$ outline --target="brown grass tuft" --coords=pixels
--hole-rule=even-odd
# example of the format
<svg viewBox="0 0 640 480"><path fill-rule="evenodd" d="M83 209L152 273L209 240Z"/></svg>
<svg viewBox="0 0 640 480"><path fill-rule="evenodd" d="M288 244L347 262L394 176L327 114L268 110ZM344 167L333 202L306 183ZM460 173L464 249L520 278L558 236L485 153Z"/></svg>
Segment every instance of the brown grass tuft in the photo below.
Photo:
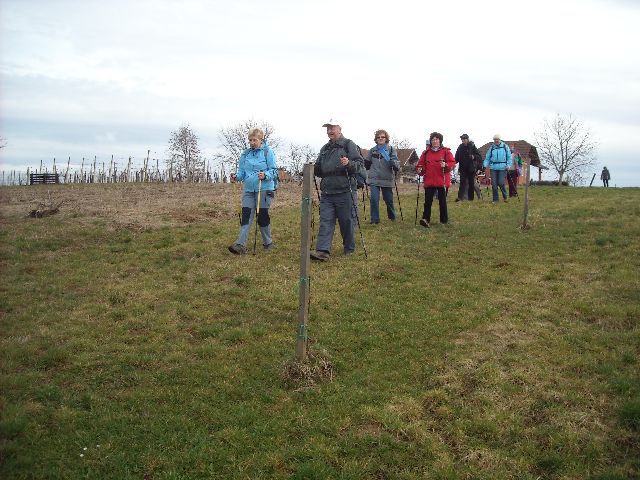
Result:
<svg viewBox="0 0 640 480"><path fill-rule="evenodd" d="M326 381L332 381L334 374L333 365L325 351L317 351L310 347L308 353L306 361L300 362L295 359L289 361L285 363L281 376L285 383L290 386L295 388L296 391L311 388L320 383Z"/></svg>

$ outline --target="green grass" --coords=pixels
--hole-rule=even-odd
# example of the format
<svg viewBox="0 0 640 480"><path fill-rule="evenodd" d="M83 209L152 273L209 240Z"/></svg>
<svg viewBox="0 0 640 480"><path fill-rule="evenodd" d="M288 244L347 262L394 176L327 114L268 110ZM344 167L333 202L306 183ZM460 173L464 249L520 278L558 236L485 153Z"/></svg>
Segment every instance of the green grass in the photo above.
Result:
<svg viewBox="0 0 640 480"><path fill-rule="evenodd" d="M517 201L493 206L482 202L449 205L451 224L426 230L413 225L415 195L403 195L404 223L362 224L370 257L334 255L328 263L312 266L310 331L314 349L325 351L335 368L332 382L295 386L281 377L286 363L292 359L295 345L299 275L299 208L275 209L272 216L276 251L233 257L225 249L237 236L237 219L228 217L178 227L134 230L101 220L89 223L80 216L29 219L5 216L0 234L0 478L241 479L249 478L350 479L617 479L640 478L640 221L640 189L532 188L529 231L519 230L523 205ZM337 233L333 252L341 252ZM198 207L216 209L210 201Z"/></svg>

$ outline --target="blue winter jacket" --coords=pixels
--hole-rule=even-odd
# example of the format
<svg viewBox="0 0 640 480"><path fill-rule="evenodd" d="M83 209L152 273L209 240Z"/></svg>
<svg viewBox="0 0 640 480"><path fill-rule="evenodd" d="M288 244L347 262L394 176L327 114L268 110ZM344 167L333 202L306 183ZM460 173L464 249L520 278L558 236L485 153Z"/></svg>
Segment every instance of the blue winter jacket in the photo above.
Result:
<svg viewBox="0 0 640 480"><path fill-rule="evenodd" d="M247 149L240 155L238 170L236 175L237 181L244 182L244 192L257 192L259 187L259 182L258 173L261 171L265 173L265 178L262 182L261 191L271 191L275 189L274 179L278 177L278 166L277 168L274 152L264 141L259 149Z"/></svg>
<svg viewBox="0 0 640 480"><path fill-rule="evenodd" d="M512 163L512 156L508 145L501 141L499 145L492 143L487 152L485 159L483 163L483 167L493 170L507 170Z"/></svg>

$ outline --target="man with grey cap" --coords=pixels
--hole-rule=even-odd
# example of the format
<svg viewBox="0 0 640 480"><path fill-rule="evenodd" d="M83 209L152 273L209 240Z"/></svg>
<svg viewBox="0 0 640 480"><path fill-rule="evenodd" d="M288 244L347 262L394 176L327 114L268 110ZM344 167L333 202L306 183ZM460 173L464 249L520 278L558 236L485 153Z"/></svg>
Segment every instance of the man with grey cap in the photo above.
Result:
<svg viewBox="0 0 640 480"><path fill-rule="evenodd" d="M473 200L474 196L475 176L477 168L477 163L481 158L480 154L473 141L470 142L469 135L465 133L460 136L461 142L455 153L455 160L458 165L458 169L460 177L458 195L455 201Z"/></svg>
<svg viewBox="0 0 640 480"><path fill-rule="evenodd" d="M356 144L342 135L340 122L332 117L322 125L326 127L329 140L321 149L314 166L314 175L321 178L320 187L321 192L320 205L320 223L315 252L310 253L311 259L319 261L329 260L336 221L337 219L343 241L344 255L352 255L355 250L355 232L357 209L357 186L356 173L361 170L363 160Z"/></svg>

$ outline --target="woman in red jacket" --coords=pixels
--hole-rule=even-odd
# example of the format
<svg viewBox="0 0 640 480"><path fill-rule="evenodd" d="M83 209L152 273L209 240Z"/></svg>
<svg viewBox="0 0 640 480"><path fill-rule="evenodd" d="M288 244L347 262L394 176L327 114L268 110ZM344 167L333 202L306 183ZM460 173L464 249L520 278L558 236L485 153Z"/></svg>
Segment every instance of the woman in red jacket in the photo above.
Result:
<svg viewBox="0 0 640 480"><path fill-rule="evenodd" d="M430 133L430 146L422 153L416 166L416 170L419 175L423 176L423 180L425 189L425 199L423 215L420 224L426 228L430 227L431 209L434 195L437 191L438 195L440 214L440 223L444 224L448 223L448 216L446 200L447 189L451 184L451 171L455 166L455 159L449 148L442 146L443 139L443 135L437 132Z"/></svg>

